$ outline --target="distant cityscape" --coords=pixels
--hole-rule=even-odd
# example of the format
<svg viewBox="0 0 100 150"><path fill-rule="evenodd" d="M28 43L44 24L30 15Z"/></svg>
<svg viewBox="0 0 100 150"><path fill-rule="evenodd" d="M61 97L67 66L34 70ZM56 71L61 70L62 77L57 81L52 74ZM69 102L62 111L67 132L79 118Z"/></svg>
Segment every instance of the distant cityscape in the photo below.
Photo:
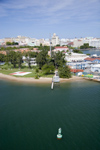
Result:
<svg viewBox="0 0 100 150"><path fill-rule="evenodd" d="M57 36L55 32L51 37L52 38L43 39L45 38L40 39L32 38L23 36L11 37L5 37L7 38L0 39L0 46L5 46L7 42L17 42L19 46L25 46L23 45L32 46L40 46L42 43L42 46L50 46L50 42L52 46L57 46L55 45L63 46L67 45L68 46L77 48L81 46L85 43L88 43L89 45L90 46L98 48L100 48L100 38L89 37L81 38L83 37L79 38L70 39L66 38L62 38L60 39L58 35Z"/></svg>

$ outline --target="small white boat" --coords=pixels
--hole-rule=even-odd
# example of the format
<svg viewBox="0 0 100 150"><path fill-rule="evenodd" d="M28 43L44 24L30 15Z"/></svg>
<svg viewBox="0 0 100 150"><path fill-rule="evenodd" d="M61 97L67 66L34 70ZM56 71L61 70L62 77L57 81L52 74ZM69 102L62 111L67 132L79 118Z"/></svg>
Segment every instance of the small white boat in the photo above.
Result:
<svg viewBox="0 0 100 150"><path fill-rule="evenodd" d="M61 128L58 129L57 139L62 139Z"/></svg>

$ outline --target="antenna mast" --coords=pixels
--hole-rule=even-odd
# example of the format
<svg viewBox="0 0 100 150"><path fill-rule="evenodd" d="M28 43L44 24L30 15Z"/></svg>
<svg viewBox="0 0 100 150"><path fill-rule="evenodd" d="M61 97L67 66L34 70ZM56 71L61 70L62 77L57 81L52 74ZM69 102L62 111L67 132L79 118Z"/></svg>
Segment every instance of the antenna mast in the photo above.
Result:
<svg viewBox="0 0 100 150"><path fill-rule="evenodd" d="M51 41L51 33L50 36L50 57L52 57L51 46L52 42Z"/></svg>

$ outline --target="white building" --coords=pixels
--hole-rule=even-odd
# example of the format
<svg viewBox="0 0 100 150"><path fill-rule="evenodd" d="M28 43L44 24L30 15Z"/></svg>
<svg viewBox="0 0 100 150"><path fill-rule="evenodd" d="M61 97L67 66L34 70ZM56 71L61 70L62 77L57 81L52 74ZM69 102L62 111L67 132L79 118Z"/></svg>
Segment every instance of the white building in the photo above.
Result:
<svg viewBox="0 0 100 150"><path fill-rule="evenodd" d="M57 33L54 33L51 40L52 44L52 46L56 46L56 45L60 44L60 42L59 37L55 34Z"/></svg>
<svg viewBox="0 0 100 150"><path fill-rule="evenodd" d="M30 58L30 62L31 66L37 66L36 59L37 58ZM25 62L25 66L28 66L27 58L24 56L22 58L24 64ZM29 57L28 58L29 60Z"/></svg>
<svg viewBox="0 0 100 150"><path fill-rule="evenodd" d="M92 47L100 48L100 38L87 37L85 38L84 39L83 43L89 43L89 46L94 46Z"/></svg>
<svg viewBox="0 0 100 150"><path fill-rule="evenodd" d="M88 55L84 54L75 53L71 52L72 53L66 53L65 56L65 60L69 62L75 62L80 61L84 61L85 58L90 57Z"/></svg>
<svg viewBox="0 0 100 150"><path fill-rule="evenodd" d="M91 63L89 62L90 63L84 62L68 62L65 64L71 67L69 68L76 69L83 69L83 70L87 68L90 68L91 67Z"/></svg>
<svg viewBox="0 0 100 150"><path fill-rule="evenodd" d="M67 49L68 51L69 49L66 45L65 47L63 46L57 46L57 48L56 46L54 50L52 50L52 52L57 53L58 52L62 52L66 53ZM48 51L48 55L50 56L50 51Z"/></svg>
<svg viewBox="0 0 100 150"><path fill-rule="evenodd" d="M67 47L62 46L57 46L57 48L56 46L54 50L52 50L52 51L56 52L61 51L59 52L64 51L66 52L69 48L66 46Z"/></svg>
<svg viewBox="0 0 100 150"><path fill-rule="evenodd" d="M100 64L95 64L91 66L91 72L96 72L100 73Z"/></svg>
<svg viewBox="0 0 100 150"><path fill-rule="evenodd" d="M92 46L98 48L100 47L100 39L95 39L97 38L94 39L90 41L89 42L89 46Z"/></svg>
<svg viewBox="0 0 100 150"><path fill-rule="evenodd" d="M73 42L73 47L77 48L83 45L83 40L81 39L74 39Z"/></svg>

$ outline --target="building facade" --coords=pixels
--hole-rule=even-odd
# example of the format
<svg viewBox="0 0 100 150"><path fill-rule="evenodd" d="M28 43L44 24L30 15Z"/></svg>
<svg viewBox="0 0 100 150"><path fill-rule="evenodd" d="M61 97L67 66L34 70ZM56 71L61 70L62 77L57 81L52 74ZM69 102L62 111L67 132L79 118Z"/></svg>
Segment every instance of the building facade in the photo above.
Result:
<svg viewBox="0 0 100 150"><path fill-rule="evenodd" d="M56 33L54 33L51 40L52 44L52 46L55 46L60 44L60 40L58 36L57 37Z"/></svg>

